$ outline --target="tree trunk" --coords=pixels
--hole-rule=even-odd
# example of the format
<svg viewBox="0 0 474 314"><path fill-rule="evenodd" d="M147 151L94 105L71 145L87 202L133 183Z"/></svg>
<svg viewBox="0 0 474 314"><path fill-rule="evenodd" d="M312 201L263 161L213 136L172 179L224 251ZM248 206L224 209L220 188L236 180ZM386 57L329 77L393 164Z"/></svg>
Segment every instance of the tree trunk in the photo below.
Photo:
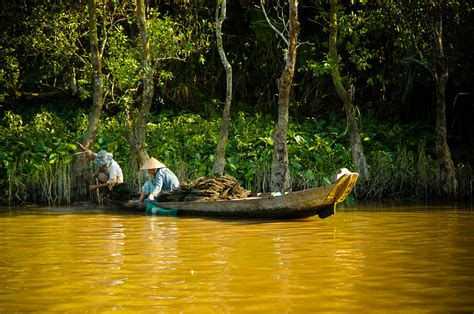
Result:
<svg viewBox="0 0 474 314"><path fill-rule="evenodd" d="M279 81L278 118L275 132L273 136L274 146L271 174L271 190L277 192L286 192L291 189L290 180L287 141L287 134L289 114L289 101L293 79L295 68L296 60L297 42L299 29L298 14L298 0L289 0L290 9L289 10L289 34L288 47L285 53L285 67Z"/></svg>
<svg viewBox="0 0 474 314"><path fill-rule="evenodd" d="M103 104L103 83L101 59L101 55L99 51L99 47L97 31L96 4L96 0L88 0L89 24L91 55L92 60L94 85L93 86L93 98L92 111L89 117L88 129L82 142L82 145L88 149L92 147L98 130ZM84 154L78 154L74 162L73 172L74 182L75 198L82 199L87 193L87 186L90 181L90 177L88 161Z"/></svg>
<svg viewBox="0 0 474 314"><path fill-rule="evenodd" d="M89 125L83 145L87 148L91 148L98 130L103 103L103 80L102 73L101 56L99 51L99 47L97 31L97 21L95 12L96 8L96 0L89 0L88 3L90 35L90 40L94 80L93 103L93 107L92 112L89 118Z"/></svg>
<svg viewBox="0 0 474 314"><path fill-rule="evenodd" d="M343 103L349 130L353 162L357 165L359 174L362 179L368 177L368 169L357 121L354 112L355 110L353 104L353 91L350 93L344 88L340 74L338 65L337 42L337 0L330 0L330 25L329 48L329 53L331 61L331 72L334 85L339 97Z"/></svg>
<svg viewBox="0 0 474 314"><path fill-rule="evenodd" d="M153 78L154 70L152 66L151 57L146 24L146 17L144 0L137 0L137 12L140 35L141 49L141 60L143 73L143 90L141 106L138 113L132 112L133 122L130 140L131 140L130 146L132 149L133 159L136 159L142 165L149 157L145 148L146 126L148 121L148 117L154 94L154 83Z"/></svg>
<svg viewBox="0 0 474 314"><path fill-rule="evenodd" d="M220 136L216 150L216 159L212 171L215 174L223 175L226 163L225 158L225 152L228 139L228 133L230 110L232 98L232 68L226 57L223 46L222 39L222 24L226 17L226 0L217 0L216 17L216 32L217 46L220 58L226 72L226 94L225 103L223 111L222 124ZM220 8L220 14L218 13Z"/></svg>
<svg viewBox="0 0 474 314"><path fill-rule="evenodd" d="M437 12L435 21L432 25L432 32L434 40L435 61L432 70L432 74L435 80L436 88L436 140L437 170L438 177L441 186L445 187L445 192L451 197L455 197L457 190L457 183L455 169L451 156L449 147L447 141L446 114L446 87L448 79L448 62L443 50L442 31L442 17L441 12Z"/></svg>

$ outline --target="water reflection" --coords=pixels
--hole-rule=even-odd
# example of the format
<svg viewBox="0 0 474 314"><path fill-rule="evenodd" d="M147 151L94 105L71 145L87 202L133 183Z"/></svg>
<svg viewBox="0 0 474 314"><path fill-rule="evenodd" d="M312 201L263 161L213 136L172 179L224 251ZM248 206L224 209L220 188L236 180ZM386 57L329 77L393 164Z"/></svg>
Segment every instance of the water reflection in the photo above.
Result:
<svg viewBox="0 0 474 314"><path fill-rule="evenodd" d="M430 211L424 209L358 207L340 211L326 220L315 218L291 221L260 222L125 215L96 210L78 212L66 209L49 211L42 209L12 212L0 211L0 312L25 311L108 311L262 312L312 312L317 311L340 312L368 311L411 312L472 312L474 289L474 216L472 211L446 209Z"/></svg>

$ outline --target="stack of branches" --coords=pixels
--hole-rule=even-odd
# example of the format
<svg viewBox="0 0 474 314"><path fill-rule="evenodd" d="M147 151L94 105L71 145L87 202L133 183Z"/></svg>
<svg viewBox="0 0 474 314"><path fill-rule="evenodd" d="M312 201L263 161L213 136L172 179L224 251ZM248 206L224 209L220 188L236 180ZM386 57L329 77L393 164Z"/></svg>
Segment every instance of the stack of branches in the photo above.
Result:
<svg viewBox="0 0 474 314"><path fill-rule="evenodd" d="M159 202L170 201L176 202L183 201L205 201L226 200L247 198L250 194L250 191L241 187L237 180L233 177L228 175L213 178L211 177L202 177L197 179L186 185L182 185L178 190L168 193L160 195Z"/></svg>

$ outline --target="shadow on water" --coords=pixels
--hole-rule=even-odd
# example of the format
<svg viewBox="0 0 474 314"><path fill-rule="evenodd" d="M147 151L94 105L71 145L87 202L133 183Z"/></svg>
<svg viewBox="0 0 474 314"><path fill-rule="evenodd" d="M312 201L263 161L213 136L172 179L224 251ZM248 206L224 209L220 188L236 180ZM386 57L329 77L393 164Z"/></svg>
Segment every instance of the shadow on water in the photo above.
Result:
<svg viewBox="0 0 474 314"><path fill-rule="evenodd" d="M127 211L108 208L107 206L85 202L71 206L53 207L43 207L34 205L14 207L0 207L0 217L7 217L27 215L36 215L40 216L57 215L68 215L72 214L76 215L91 214L127 217L137 217L141 216L150 217L159 217L175 219L200 219L208 221L213 221L243 225L253 225L292 222L314 222L315 217L321 220L317 216L306 218L280 219L256 218L229 217L223 216L217 216L213 217L205 216L180 216L176 217L170 216L163 216L141 212Z"/></svg>
<svg viewBox="0 0 474 314"><path fill-rule="evenodd" d="M288 222L307 222L312 221L313 218L304 218L282 219L274 218L276 219L262 218L247 218L243 217L223 216L188 215L179 216L170 216L155 214L148 214L144 212L139 212L119 210L115 209L105 208L103 213L114 215L125 216L135 216L158 217L162 217L180 219L202 219L202 220L236 224L243 225L251 225L266 224Z"/></svg>
<svg viewBox="0 0 474 314"><path fill-rule="evenodd" d="M0 217L10 216L33 215L93 214L108 215L127 217L127 216L134 217L140 216L153 217L161 217L160 215L148 214L144 212L140 212L126 211L108 208L107 206L89 202L83 202L71 206L51 207L44 207L32 205L17 207L0 207ZM339 205L335 214L346 212L435 212L458 211L473 211L473 204L470 202L461 203L461 202L438 204L399 202L388 202L356 202L349 205L343 204ZM315 217L305 218L282 219L252 218L244 218L220 216L211 217L207 216L180 216L176 217L164 216L163 217L179 219L200 219L210 221L227 222L242 225L251 225L266 224L286 222L314 222ZM326 218L331 220L331 217ZM323 220L318 218L317 220Z"/></svg>
<svg viewBox="0 0 474 314"><path fill-rule="evenodd" d="M357 202L348 206L343 205L338 206L338 212L355 212L353 211L361 212L422 212L445 211L472 211L474 208L473 203L468 201L464 202L426 203L419 203L407 202L393 201L375 202Z"/></svg>
<svg viewBox="0 0 474 314"><path fill-rule="evenodd" d="M90 214L95 213L100 214L108 212L105 207L92 203L82 203L77 205L69 206L49 207L45 207L33 205L13 207L0 207L0 216L10 216L33 215L50 215L73 214Z"/></svg>

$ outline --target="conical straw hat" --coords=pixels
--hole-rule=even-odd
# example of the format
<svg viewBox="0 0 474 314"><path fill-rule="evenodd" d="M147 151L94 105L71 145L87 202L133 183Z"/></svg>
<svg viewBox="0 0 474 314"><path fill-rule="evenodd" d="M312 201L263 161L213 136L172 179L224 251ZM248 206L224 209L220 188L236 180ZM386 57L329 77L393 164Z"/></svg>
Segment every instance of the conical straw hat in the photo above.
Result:
<svg viewBox="0 0 474 314"><path fill-rule="evenodd" d="M155 169L164 168L167 166L160 162L156 159L152 157L146 161L140 169L142 170Z"/></svg>

